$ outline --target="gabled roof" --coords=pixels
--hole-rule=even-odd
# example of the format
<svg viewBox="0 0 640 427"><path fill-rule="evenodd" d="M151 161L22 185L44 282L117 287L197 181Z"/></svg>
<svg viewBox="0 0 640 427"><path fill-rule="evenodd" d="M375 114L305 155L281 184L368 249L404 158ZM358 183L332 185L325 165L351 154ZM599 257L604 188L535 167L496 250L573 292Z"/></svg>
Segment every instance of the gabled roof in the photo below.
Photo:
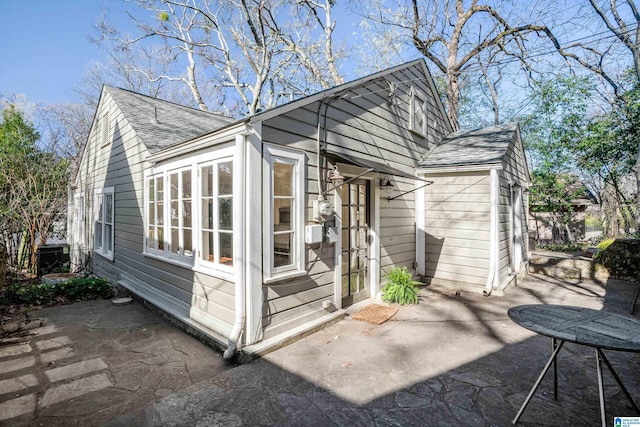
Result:
<svg viewBox="0 0 640 427"><path fill-rule="evenodd" d="M109 93L127 120L149 152L153 153L181 142L218 129L236 121L235 119L218 114L195 109L130 91L105 85L104 90Z"/></svg>
<svg viewBox="0 0 640 427"><path fill-rule="evenodd" d="M460 131L450 134L434 149L428 155L420 164L420 168L432 168L458 166L485 165L496 164L502 162L507 150L517 131L517 123L508 124L467 131Z"/></svg>

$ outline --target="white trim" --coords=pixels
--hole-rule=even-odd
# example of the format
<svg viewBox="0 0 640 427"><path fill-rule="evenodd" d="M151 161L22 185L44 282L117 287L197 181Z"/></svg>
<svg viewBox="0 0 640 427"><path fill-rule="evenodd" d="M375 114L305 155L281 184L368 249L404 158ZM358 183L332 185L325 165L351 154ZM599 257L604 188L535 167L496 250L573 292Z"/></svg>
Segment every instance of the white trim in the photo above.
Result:
<svg viewBox="0 0 640 427"><path fill-rule="evenodd" d="M512 233L513 253L513 272L519 275L522 261L523 234L522 231L522 211L521 207L522 199L522 188L511 188L512 204Z"/></svg>
<svg viewBox="0 0 640 427"><path fill-rule="evenodd" d="M113 186L96 190L94 194L94 216L93 221L94 227L93 252L113 261L115 256L115 192ZM105 203L97 204L97 199L100 198L104 199L105 195L111 195L111 228L110 239L111 245L110 249L104 250L104 241L106 224L105 219L106 212ZM101 224L101 238L100 245L98 248L95 236L95 228L98 222ZM100 220L98 220L98 215L100 215Z"/></svg>
<svg viewBox="0 0 640 427"><path fill-rule="evenodd" d="M380 178L380 173L377 177L370 180L370 204L371 216L369 247L369 270L370 282L369 280L370 297L377 298L381 287L381 250L380 227L380 209L381 203L388 203L386 192L381 200L382 193L379 186Z"/></svg>
<svg viewBox="0 0 640 427"><path fill-rule="evenodd" d="M422 168L418 168L416 173L422 175L431 175L456 172L466 172L483 171L498 170L502 170L502 164L498 163L494 164L471 165L457 166L446 166L440 167Z"/></svg>
<svg viewBox="0 0 640 427"><path fill-rule="evenodd" d="M246 304L245 311L245 344L251 344L256 342L261 338L262 326L262 314L264 297L262 286L262 266L263 256L261 243L263 238L262 227L262 211L263 195L261 167L262 167L262 154L261 123L256 123L252 134L245 136L245 148L244 152L243 173L244 178L243 193L245 199L243 224L244 228L244 241L242 245L244 253L244 280Z"/></svg>
<svg viewBox="0 0 640 427"><path fill-rule="evenodd" d="M424 183L420 181L415 181L415 203L416 239L416 274L419 276L424 276L426 269L426 188Z"/></svg>
<svg viewBox="0 0 640 427"><path fill-rule="evenodd" d="M498 286L499 276L499 229L498 231L499 202L500 184L497 170L493 168L490 172L490 227L489 262L489 269L487 279L483 293L485 296L489 296L494 288Z"/></svg>
<svg viewBox="0 0 640 427"><path fill-rule="evenodd" d="M337 309L342 309L342 229L342 188L338 187L333 189L335 213L334 212L335 227L339 234L339 237L334 245L334 304Z"/></svg>
<svg viewBox="0 0 640 427"><path fill-rule="evenodd" d="M263 211L264 227L263 250L264 282L266 283L306 274L304 244L305 185L306 155L301 151L286 149L279 146L263 144ZM276 161L293 164L293 204L290 214L292 218L293 238L291 243L292 263L281 267L274 267L274 225L273 166Z"/></svg>

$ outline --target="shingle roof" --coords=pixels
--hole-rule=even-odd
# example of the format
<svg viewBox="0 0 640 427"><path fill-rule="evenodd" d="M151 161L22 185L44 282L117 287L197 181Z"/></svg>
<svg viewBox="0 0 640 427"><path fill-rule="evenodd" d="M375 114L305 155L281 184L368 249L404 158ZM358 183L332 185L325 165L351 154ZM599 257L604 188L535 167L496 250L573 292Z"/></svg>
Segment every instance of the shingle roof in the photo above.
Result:
<svg viewBox="0 0 640 427"><path fill-rule="evenodd" d="M142 142L152 154L160 150L215 130L238 120L220 114L203 111L143 95L126 90L109 86L105 86L106 91L110 94Z"/></svg>
<svg viewBox="0 0 640 427"><path fill-rule="evenodd" d="M494 126L468 131L461 131L450 134L432 151L428 155L419 165L423 168L433 168L455 166L484 165L500 163L505 155L510 142L514 137L517 127L516 123Z"/></svg>

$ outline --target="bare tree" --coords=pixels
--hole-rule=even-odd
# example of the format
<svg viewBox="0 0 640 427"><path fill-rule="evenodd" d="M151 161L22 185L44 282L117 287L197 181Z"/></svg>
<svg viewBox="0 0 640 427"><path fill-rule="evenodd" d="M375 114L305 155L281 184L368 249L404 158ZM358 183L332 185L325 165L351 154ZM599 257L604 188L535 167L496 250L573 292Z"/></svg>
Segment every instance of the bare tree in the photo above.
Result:
<svg viewBox="0 0 640 427"><path fill-rule="evenodd" d="M473 60L489 48L496 48L501 54L516 57L526 64L526 50L524 44L529 34L544 35L552 33L543 25L527 24L511 25L508 15L504 15L498 10L507 3L494 5L478 4L478 0L472 0L467 6L463 0L439 0L430 2L419 0L402 0L392 6L383 1L378 1L373 13L369 12L367 18L383 25L401 29L410 36L412 44L426 58L446 77L446 104L448 116L454 128L459 129L459 114L461 91L461 74L472 64Z"/></svg>
<svg viewBox="0 0 640 427"><path fill-rule="evenodd" d="M136 58L125 56L122 69L125 75L130 72L150 82L179 83L189 88L191 98L200 109L212 108L225 110L233 114L250 114L275 105L288 95L295 96L343 82L338 66L344 52L335 49L333 39L336 22L332 15L333 0L230 0L223 2L208 0L131 0L126 13L137 34L126 37L123 29L116 29L104 19L100 22L95 40L116 58L123 57L119 53L155 42L161 44L166 61L161 72L156 68L149 72L140 67Z"/></svg>

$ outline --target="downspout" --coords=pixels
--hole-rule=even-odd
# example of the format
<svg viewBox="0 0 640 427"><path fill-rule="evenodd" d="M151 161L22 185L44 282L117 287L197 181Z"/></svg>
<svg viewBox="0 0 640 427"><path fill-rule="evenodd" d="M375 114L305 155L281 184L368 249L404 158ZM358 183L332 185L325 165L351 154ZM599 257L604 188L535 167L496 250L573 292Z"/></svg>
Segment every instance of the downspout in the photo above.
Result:
<svg viewBox="0 0 640 427"><path fill-rule="evenodd" d="M498 245L498 238L497 234L498 228L497 220L498 216L498 186L499 184L497 170L492 168L490 171L490 233L489 256L489 270L485 287L483 294L485 297L491 295L498 271L497 249Z"/></svg>
<svg viewBox="0 0 640 427"><path fill-rule="evenodd" d="M246 253L247 249L246 245L242 245L242 259L238 260L237 275L235 282L235 311L234 324L228 342L228 346L223 354L223 358L227 360L231 359L236 353L238 349L238 342L243 331L246 319L245 306L245 280L246 274L245 267ZM246 163L246 145L248 136L244 135L237 135L236 138L237 149L235 155L239 158L242 165L242 170L240 176L243 177L240 184L241 197L237 198L240 202L239 208L242 213L241 225L242 231L242 237L241 239L244 243L244 237L246 234L246 217L245 200L247 187L246 183L248 170Z"/></svg>

